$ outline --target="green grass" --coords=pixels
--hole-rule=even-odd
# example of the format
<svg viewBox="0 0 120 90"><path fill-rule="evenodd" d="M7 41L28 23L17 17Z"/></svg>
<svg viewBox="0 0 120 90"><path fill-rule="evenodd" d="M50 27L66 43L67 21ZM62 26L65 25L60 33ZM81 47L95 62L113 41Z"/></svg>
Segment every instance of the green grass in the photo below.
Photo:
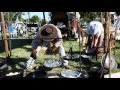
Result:
<svg viewBox="0 0 120 90"><path fill-rule="evenodd" d="M16 68L24 68L24 65L25 63L29 58L31 50L31 43L32 39L22 39L24 40L20 39L14 39L16 40L12 40L12 57L11 55L12 60L16 63ZM79 54L79 43L75 41L64 41L63 45L65 49L66 52L70 51L69 50L70 44L73 48L74 53ZM49 54L43 53L39 53L39 55L36 61L38 63L39 63L40 66L42 66L44 61L47 60L49 60L52 56ZM116 59L118 63L118 69L111 71L114 72L119 72L120 70L120 41L118 41L117 44L116 55ZM92 64L88 65L83 65L82 63L82 68L85 70L89 70L91 66L101 65L100 64L98 61L94 60L93 60ZM70 60L69 64L73 70L74 69L80 70L80 64L79 62L71 61ZM48 74L58 74L63 70L65 69L62 67L57 67L59 68L54 68L50 71L48 71ZM4 47L3 41L0 41L0 57L3 58L5 57L4 49L3 45ZM57 55L56 58L59 58L59 55Z"/></svg>

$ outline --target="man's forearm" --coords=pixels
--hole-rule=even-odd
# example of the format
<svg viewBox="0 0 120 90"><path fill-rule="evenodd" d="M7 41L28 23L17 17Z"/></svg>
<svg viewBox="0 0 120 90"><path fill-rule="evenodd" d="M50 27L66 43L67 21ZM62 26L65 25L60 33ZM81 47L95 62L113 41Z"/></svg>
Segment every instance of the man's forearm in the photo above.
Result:
<svg viewBox="0 0 120 90"><path fill-rule="evenodd" d="M55 43L56 48L57 46L58 48L61 44L62 46L63 40L61 40Z"/></svg>
<svg viewBox="0 0 120 90"><path fill-rule="evenodd" d="M97 47L98 40L98 36L96 39L95 37L94 47Z"/></svg>
<svg viewBox="0 0 120 90"><path fill-rule="evenodd" d="M31 57L34 59L37 59L36 53L38 52L34 49L32 49L32 52L30 56Z"/></svg>

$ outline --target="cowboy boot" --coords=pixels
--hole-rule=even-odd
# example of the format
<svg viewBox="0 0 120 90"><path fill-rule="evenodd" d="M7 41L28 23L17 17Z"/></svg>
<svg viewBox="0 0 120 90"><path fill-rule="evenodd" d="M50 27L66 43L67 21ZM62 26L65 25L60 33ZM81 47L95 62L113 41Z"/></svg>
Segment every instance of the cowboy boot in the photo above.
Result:
<svg viewBox="0 0 120 90"><path fill-rule="evenodd" d="M26 68L28 69L32 69L32 67L34 63L35 59L37 59L36 53L35 49L34 51L33 49L29 59L26 64Z"/></svg>
<svg viewBox="0 0 120 90"><path fill-rule="evenodd" d="M26 68L29 69L31 69L33 64L34 64L34 60L35 61L32 57L30 57L26 64Z"/></svg>

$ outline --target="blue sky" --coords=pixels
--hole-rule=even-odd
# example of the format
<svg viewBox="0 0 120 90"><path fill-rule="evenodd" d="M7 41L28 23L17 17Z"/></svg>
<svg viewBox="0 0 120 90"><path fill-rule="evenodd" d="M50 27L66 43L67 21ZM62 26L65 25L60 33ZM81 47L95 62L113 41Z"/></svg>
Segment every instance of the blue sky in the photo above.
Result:
<svg viewBox="0 0 120 90"><path fill-rule="evenodd" d="M34 16L35 15L39 16L39 18L43 19L43 12L30 12L30 17ZM47 21L49 20L49 16L48 13L50 12L45 12L45 17ZM26 14L21 16L25 19L29 18L28 17L28 13L26 12L24 13Z"/></svg>

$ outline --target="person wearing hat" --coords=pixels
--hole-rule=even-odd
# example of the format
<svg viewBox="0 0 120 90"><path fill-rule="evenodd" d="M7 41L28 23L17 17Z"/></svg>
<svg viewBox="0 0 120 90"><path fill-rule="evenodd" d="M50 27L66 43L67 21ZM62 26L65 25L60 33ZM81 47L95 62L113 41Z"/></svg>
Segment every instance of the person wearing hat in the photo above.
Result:
<svg viewBox="0 0 120 90"><path fill-rule="evenodd" d="M102 23L98 21L91 21L88 26L87 28L88 40L89 48L98 48L99 51L99 48L103 46L104 30L104 28Z"/></svg>
<svg viewBox="0 0 120 90"><path fill-rule="evenodd" d="M46 52L47 50L51 50L53 54L55 54L57 50L58 52L59 53L61 57L65 56L65 51L62 44L63 43L61 31L54 25L52 24L46 24L40 28L35 37L33 41L32 42L32 52L30 57L26 64L27 64L27 68L32 68L32 64L33 65L36 58L37 58L38 52Z"/></svg>

